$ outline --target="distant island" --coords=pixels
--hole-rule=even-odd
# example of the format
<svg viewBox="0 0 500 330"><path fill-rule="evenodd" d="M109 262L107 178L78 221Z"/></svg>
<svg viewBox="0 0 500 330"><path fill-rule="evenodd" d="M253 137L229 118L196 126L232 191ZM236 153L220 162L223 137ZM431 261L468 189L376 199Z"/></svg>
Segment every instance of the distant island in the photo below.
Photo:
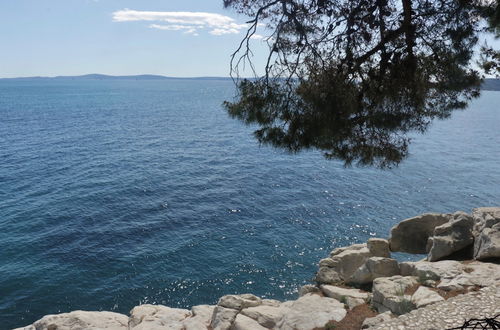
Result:
<svg viewBox="0 0 500 330"><path fill-rule="evenodd" d="M173 77L158 75L147 74L137 75L129 75L117 76L101 74L85 74L87 75L69 76L41 77L42 76L11 78L0 78L0 80L28 80L39 79L62 80L230 80L233 78L227 77ZM482 90L491 91L500 91L500 79L489 78L485 79L481 88Z"/></svg>

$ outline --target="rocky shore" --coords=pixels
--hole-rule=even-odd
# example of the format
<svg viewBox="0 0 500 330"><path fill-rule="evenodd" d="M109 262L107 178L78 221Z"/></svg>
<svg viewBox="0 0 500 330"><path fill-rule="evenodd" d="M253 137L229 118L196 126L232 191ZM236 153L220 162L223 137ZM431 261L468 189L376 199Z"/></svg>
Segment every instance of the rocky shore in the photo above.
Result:
<svg viewBox="0 0 500 330"><path fill-rule="evenodd" d="M216 305L195 305L191 310L172 308L160 305L143 305L134 307L128 316L119 313L77 311L54 315L48 315L28 326L20 329L31 330L121 329L232 330L289 329L440 329L461 326L466 319L474 317L494 317L500 313L500 207L475 208L472 213L458 212L451 214L425 214L402 221L392 228L389 239L371 238L365 243L338 248L332 251L328 257L320 261L314 284L302 286L298 299L284 302L268 299L263 299L251 294L228 295L221 297ZM391 257L391 252L402 252L416 254L428 254L424 260L413 262L399 262Z"/></svg>

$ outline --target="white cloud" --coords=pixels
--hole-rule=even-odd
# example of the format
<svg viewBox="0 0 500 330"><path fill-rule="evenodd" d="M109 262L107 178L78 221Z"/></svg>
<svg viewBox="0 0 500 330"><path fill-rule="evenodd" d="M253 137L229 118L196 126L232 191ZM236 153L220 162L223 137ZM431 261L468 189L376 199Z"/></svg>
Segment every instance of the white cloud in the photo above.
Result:
<svg viewBox="0 0 500 330"><path fill-rule="evenodd" d="M259 34L254 34L249 38L259 40L264 39L264 36L263 36Z"/></svg>
<svg viewBox="0 0 500 330"><path fill-rule="evenodd" d="M197 35L198 30L208 29L210 34L218 36L228 34L237 34L244 29L247 28L247 24L238 24L233 18L215 13L197 12L169 12L147 11L139 11L127 9L123 9L113 13L113 22L151 21L161 22L169 24L150 24L149 27L155 29L175 31L183 31L188 34Z"/></svg>

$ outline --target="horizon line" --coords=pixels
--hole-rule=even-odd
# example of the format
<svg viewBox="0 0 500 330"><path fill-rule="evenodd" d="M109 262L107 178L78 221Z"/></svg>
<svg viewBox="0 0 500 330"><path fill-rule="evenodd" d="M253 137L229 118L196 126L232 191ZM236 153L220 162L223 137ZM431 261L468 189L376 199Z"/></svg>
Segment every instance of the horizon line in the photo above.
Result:
<svg viewBox="0 0 500 330"><path fill-rule="evenodd" d="M96 77L124 78L131 77L152 77L170 79L200 79L204 78L219 79L234 79L229 76L169 76L158 74L134 74L126 75L128 74L121 75L117 75L94 73L88 73L90 74L66 75L40 76L28 76L6 77L0 77L0 79L35 79L33 78L42 79L67 78ZM239 78L233 78L236 79L253 79L248 77L241 77Z"/></svg>

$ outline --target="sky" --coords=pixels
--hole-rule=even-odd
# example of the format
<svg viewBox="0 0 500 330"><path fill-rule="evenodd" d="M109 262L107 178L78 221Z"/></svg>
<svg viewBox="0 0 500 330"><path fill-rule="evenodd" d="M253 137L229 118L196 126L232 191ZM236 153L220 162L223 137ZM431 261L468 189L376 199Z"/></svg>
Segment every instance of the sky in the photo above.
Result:
<svg viewBox="0 0 500 330"><path fill-rule="evenodd" d="M0 78L15 77L73 75L95 73L118 75L153 74L180 77L229 76L230 55L237 47L244 35L247 17L237 15L234 11L223 8L222 0L0 0ZM258 35L251 41L255 56L254 61L257 67L262 67L267 48L263 31L258 31Z"/></svg>

